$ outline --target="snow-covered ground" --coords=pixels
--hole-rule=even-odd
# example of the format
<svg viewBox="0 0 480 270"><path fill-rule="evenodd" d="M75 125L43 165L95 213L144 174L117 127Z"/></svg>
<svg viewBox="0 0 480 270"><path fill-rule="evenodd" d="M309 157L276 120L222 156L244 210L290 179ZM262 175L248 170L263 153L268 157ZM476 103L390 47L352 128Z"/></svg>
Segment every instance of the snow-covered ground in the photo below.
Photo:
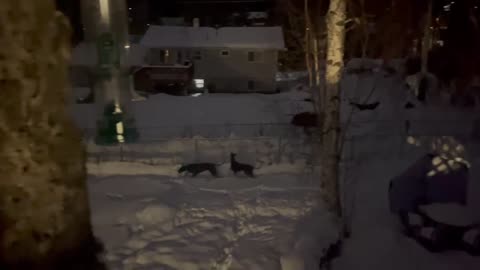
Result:
<svg viewBox="0 0 480 270"><path fill-rule="evenodd" d="M286 136L292 133L290 123L291 118L294 114L313 109L312 104L303 100L310 95L306 92L295 91L275 95L255 94L238 95L230 94L213 94L196 97L188 96L172 96L164 94L153 95L144 101L137 101L132 103L131 111L135 118L135 122L140 134L142 141L154 141L164 139L173 139L186 137L199 136L215 138L233 135L241 137L250 136L267 136L282 133ZM72 111L73 118L79 127L89 135L96 126L97 119L100 114L95 104L72 104Z"/></svg>
<svg viewBox="0 0 480 270"><path fill-rule="evenodd" d="M124 176L92 177L90 184L94 225L97 233L106 244L109 252L106 257L113 269L180 269L184 270L203 269L280 269L280 256L290 252L303 228L298 226L298 221L309 214L317 203L318 191L313 180L305 176L282 174L274 174L253 179L242 177L225 177L213 179L208 176L182 179L158 176L138 175L133 178ZM323 224L329 225L329 216L323 213L315 219L324 219ZM333 228L324 227L323 231L324 237L331 237Z"/></svg>
<svg viewBox="0 0 480 270"><path fill-rule="evenodd" d="M91 175L89 183L95 232L105 242L108 252L107 258L113 269L233 269L316 269L321 250L334 241L336 230L319 200L319 183L318 168L312 165L309 140L299 136L273 132L264 137L240 136L211 136L217 139L201 137L179 139L177 135L165 136L169 132L160 130L150 138L159 137L158 141L149 140L130 146L108 148L89 145L90 158L87 166ZM480 145L470 139L471 124L475 116L471 111L455 110L439 104L410 111L404 110L405 90L401 81L379 75L372 76L352 75L344 80L342 119L348 131L344 149L343 185L348 214L351 218L353 235L345 244L344 252L332 265L334 270L369 269L466 269L480 269L480 260L461 252L431 254L399 233L397 224L389 212L387 202L388 181L403 170L442 136L447 141L453 137L466 148L466 154L472 165L471 197L468 204L478 216L480 203ZM159 125L195 126L206 125L276 123L289 122L290 114L304 110L303 94L284 93L277 95L209 95L197 98L161 96L136 104L134 110L139 128ZM213 178L206 173L194 178L177 176L176 170L181 163L193 161L207 161L219 164L220 178ZM242 176L235 176L229 171L228 152L239 152L240 160L256 165L258 177L253 179ZM362 102L368 98L372 102L379 100L381 104L376 111L350 113L349 99ZM73 109L79 126L90 127L85 115L96 114L86 105ZM312 265L293 268L287 263L296 263L299 257ZM410 134L406 134L405 120L411 121Z"/></svg>

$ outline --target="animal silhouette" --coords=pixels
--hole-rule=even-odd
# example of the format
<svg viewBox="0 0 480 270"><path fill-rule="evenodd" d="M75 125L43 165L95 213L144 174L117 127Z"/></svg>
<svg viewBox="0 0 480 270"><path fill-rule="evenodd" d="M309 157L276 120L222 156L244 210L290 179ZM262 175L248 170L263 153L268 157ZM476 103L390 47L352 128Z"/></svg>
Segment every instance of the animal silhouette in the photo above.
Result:
<svg viewBox="0 0 480 270"><path fill-rule="evenodd" d="M178 170L178 174L185 172L191 173L192 177L194 177L199 174L205 171L209 171L213 177L218 177L217 168L216 169L216 164L212 163L191 163L193 164L189 164L181 166Z"/></svg>
<svg viewBox="0 0 480 270"><path fill-rule="evenodd" d="M250 177L255 177L253 172L254 168L252 165L246 164L241 163L236 160L236 154L231 152L230 157L231 169L235 175L239 172L244 172L245 174L246 175Z"/></svg>

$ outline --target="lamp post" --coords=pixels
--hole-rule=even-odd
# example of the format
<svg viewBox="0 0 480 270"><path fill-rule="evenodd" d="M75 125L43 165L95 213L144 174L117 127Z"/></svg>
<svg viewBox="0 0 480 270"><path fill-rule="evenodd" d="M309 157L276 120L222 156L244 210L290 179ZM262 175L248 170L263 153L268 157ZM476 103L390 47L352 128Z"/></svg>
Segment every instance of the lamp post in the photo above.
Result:
<svg viewBox="0 0 480 270"><path fill-rule="evenodd" d="M134 118L130 109L131 99L128 57L130 47L128 35L127 10L125 0L82 0L82 18L86 42L91 44L95 44L97 60L97 65L93 73L95 78L93 88L95 99L99 113L99 118L97 122L96 144L112 145L134 141L139 137L135 127Z"/></svg>

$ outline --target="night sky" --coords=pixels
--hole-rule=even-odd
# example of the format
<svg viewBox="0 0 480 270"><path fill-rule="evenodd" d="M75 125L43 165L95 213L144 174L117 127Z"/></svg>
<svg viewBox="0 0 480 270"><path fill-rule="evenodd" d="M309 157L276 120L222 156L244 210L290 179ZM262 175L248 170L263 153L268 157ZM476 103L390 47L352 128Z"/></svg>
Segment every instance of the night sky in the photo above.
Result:
<svg viewBox="0 0 480 270"><path fill-rule="evenodd" d="M148 23L157 23L159 17L173 17L180 16L188 18L195 17L204 17L209 18L209 23L215 24L215 19L225 17L224 15L235 12L250 11L264 11L273 8L275 0L167 0L127 0L128 6L143 5L148 5L148 14L143 14L137 15L132 11L130 15L134 19L139 19ZM80 0L56 0L58 9L68 16L74 29L74 35L73 39L75 43L82 40L82 31L80 9Z"/></svg>
<svg viewBox="0 0 480 270"><path fill-rule="evenodd" d="M235 12L258 11L269 11L273 10L278 0L127 0L128 7L135 7L129 12L129 16L132 21L130 25L130 29L133 34L141 34L147 24L159 24L159 17L175 17L179 16L184 17L187 21L192 21L192 18L199 17L202 25L214 26L223 24L227 16ZM73 41L76 43L82 40L82 30L80 10L80 0L56 0L59 11L60 10L68 16L74 29ZM452 36L456 35L463 36L465 27L458 26L448 35L452 35L451 40L460 40L464 44L466 39ZM458 13L454 12L450 15L451 19L459 16L458 20L449 21L456 25L457 21L466 23L465 19L466 15L462 12ZM454 1L446 0L434 1L437 13L443 9L444 5L449 4ZM454 10L467 3L474 3L480 5L480 0L471 0L465 1L457 0ZM303 0L299 0L299 4L303 6ZM143 8L143 12L139 11Z"/></svg>

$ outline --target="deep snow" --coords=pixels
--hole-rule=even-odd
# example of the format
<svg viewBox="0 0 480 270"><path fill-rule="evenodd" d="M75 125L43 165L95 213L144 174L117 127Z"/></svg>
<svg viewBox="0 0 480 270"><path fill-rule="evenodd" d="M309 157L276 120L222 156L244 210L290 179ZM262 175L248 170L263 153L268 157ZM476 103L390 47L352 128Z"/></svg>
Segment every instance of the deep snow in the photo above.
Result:
<svg viewBox="0 0 480 270"><path fill-rule="evenodd" d="M280 263L279 258L281 254L288 253L295 243L295 236L304 229L296 227L299 219L309 213L315 205L318 190L314 189L314 182L294 175L280 175L262 176L254 180L241 177L237 178L231 177L212 179L208 177L199 177L195 179L175 179L159 176L137 176L133 179L126 176L92 177L90 184L94 225L99 236L106 243L109 251L106 258L114 269L279 269ZM333 228L323 227L324 237L330 237ZM323 213L323 224L329 224L328 216Z"/></svg>
<svg viewBox="0 0 480 270"><path fill-rule="evenodd" d="M312 166L310 142L296 133L272 133L263 138L248 136L230 137L218 132L213 140L200 137L168 140L167 131L162 130L150 137L164 140L149 140L135 145L107 149L89 144L90 159L87 165L91 175L89 183L95 231L106 243L108 251L107 259L114 269L278 269L314 269L321 250L334 241L336 230L318 198L319 191L318 168ZM352 237L345 244L344 252L331 266L336 270L367 269L466 269L480 269L480 260L461 252L431 254L399 233L397 223L388 211L387 196L388 181L434 145L439 146L453 142L449 149L455 149L460 143L466 150L465 156L473 166L469 205L480 222L480 185L478 180L480 163L479 144L470 139L471 125L476 115L470 111L451 109L437 101L435 106L407 111L402 108L407 97L401 80L376 74L347 76L344 81L342 120L347 129L342 166L343 187L348 214L352 225ZM298 93L286 93L278 95L209 95L198 98L160 96L134 105L139 127L147 127L159 123L189 125L236 123L282 123L290 118L287 114L305 105ZM216 179L207 175L192 178L177 177L176 170L180 163L206 159L220 164L221 177ZM259 167L259 177L255 179L231 175L225 158L230 151L239 151L241 159ZM371 102L380 100L381 104L376 111L350 114L349 100L364 101L368 98ZM79 116L92 110L80 105L73 110L79 124L89 122ZM175 122L167 117L170 110L177 112ZM288 147L279 147L278 138L283 138ZM408 135L405 127L405 120L412 122ZM250 108L244 114L241 108ZM230 116L224 111L235 112Z"/></svg>

